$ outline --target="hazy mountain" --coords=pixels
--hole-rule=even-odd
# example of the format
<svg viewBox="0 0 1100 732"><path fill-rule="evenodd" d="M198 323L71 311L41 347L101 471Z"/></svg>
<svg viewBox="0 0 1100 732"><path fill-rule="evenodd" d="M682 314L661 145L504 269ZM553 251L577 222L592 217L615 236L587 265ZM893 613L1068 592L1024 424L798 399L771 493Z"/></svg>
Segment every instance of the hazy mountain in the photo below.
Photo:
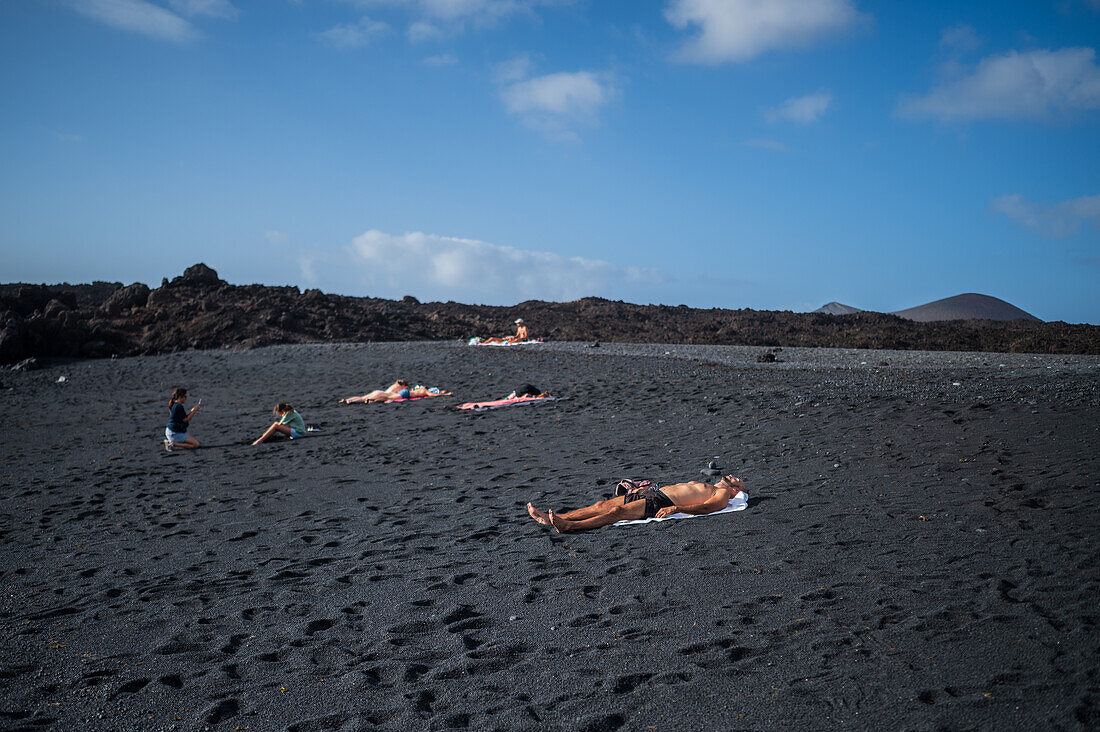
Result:
<svg viewBox="0 0 1100 732"><path fill-rule="evenodd" d="M846 305L834 301L832 301L812 312L819 313L837 315L846 315L863 312L861 309Z"/></svg>
<svg viewBox="0 0 1100 732"><path fill-rule="evenodd" d="M891 313L907 319L922 322L979 319L1001 321L1022 320L1042 322L1040 319L1007 302L995 297L974 293L966 293Z"/></svg>

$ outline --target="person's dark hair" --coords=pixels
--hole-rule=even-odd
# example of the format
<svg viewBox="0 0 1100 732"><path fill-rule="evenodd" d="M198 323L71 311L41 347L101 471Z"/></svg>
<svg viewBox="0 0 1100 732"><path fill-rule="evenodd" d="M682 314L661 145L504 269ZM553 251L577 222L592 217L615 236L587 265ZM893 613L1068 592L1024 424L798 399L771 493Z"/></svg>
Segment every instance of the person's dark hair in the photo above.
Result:
<svg viewBox="0 0 1100 732"><path fill-rule="evenodd" d="M399 379L396 383L401 386L406 387L408 387L408 383L406 380Z"/></svg>
<svg viewBox="0 0 1100 732"><path fill-rule="evenodd" d="M286 403L278 403L275 408L275 411L280 414L285 414L293 410L293 408L290 404Z"/></svg>
<svg viewBox="0 0 1100 732"><path fill-rule="evenodd" d="M183 388L177 388L173 390L170 400L169 405L170 409L177 400L181 398L186 397L187 393L187 389Z"/></svg>

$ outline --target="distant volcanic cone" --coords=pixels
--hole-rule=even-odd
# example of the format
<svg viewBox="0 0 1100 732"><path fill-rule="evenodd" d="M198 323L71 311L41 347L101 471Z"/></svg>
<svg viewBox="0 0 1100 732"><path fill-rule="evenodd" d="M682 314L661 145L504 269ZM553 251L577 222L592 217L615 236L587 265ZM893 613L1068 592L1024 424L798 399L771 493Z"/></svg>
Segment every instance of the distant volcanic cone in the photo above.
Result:
<svg viewBox="0 0 1100 732"><path fill-rule="evenodd" d="M863 312L863 310L837 302L832 301L812 312L817 313L839 315L846 315Z"/></svg>
<svg viewBox="0 0 1100 732"><path fill-rule="evenodd" d="M980 319L999 321L1022 320L1042 322L1040 319L996 297L974 293L966 293L891 313L900 317L921 322Z"/></svg>

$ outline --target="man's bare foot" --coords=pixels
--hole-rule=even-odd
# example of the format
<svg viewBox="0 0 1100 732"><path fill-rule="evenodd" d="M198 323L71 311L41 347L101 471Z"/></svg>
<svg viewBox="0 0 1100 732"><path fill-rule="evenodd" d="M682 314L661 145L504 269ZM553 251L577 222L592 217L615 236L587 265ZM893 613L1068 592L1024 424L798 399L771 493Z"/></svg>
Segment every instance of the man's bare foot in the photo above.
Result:
<svg viewBox="0 0 1100 732"><path fill-rule="evenodd" d="M548 514L549 521L559 533L563 533L569 530L569 523L567 520L555 515L551 509Z"/></svg>
<svg viewBox="0 0 1100 732"><path fill-rule="evenodd" d="M527 505L527 510L530 516L538 523L542 525L552 525L549 516L544 512L540 511L534 507L532 503L528 502Z"/></svg>

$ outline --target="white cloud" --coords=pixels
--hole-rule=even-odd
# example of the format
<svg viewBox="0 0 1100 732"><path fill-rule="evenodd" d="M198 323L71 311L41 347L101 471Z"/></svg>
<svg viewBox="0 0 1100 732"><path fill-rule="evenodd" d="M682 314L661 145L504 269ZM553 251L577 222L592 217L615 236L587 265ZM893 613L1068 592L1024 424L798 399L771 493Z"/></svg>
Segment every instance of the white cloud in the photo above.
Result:
<svg viewBox="0 0 1100 732"><path fill-rule="evenodd" d="M273 244L281 244L287 242L289 239L289 234L275 230L271 230L264 233L264 237L267 242Z"/></svg>
<svg viewBox="0 0 1100 732"><path fill-rule="evenodd" d="M371 229L353 240L348 249L355 264L369 283L396 292L410 292L419 296L481 302L508 303L530 299L571 300L586 296L614 293L628 294L630 287L661 284L667 279L657 270L635 267L623 268L605 261L563 256L554 253L529 251L475 240L415 232L394 235Z"/></svg>
<svg viewBox="0 0 1100 732"><path fill-rule="evenodd" d="M1072 199L1051 204L1044 202L1031 202L1019 194L1010 194L994 198L991 203L991 208L996 212L1003 214L1018 225L1034 230L1046 237L1059 238L1074 234L1087 222L1091 221L1094 227L1100 227L1100 194Z"/></svg>
<svg viewBox="0 0 1100 732"><path fill-rule="evenodd" d="M494 78L501 83L518 81L528 77L532 64L529 53L520 55L496 65L494 69Z"/></svg>
<svg viewBox="0 0 1100 732"><path fill-rule="evenodd" d="M969 74L964 70L954 78L946 80L924 96L901 99L897 111L904 116L937 118L944 122L985 118L1049 118L1068 115L1078 111L1100 109L1100 70L1095 63L1095 50L1091 48L1066 48L1057 50L1039 50L1021 53L1015 51L983 58Z"/></svg>
<svg viewBox="0 0 1100 732"><path fill-rule="evenodd" d="M359 7L373 7L386 6L402 8L413 17L408 29L409 39L415 43L464 32L468 27L490 27L511 16L525 14L536 18L534 10L537 6L556 4L566 0L345 0Z"/></svg>
<svg viewBox="0 0 1100 732"><path fill-rule="evenodd" d="M195 36L195 30L189 22L168 10L143 0L70 0L68 4L75 10L108 25L118 29L141 34L154 38L180 42L188 41Z"/></svg>
<svg viewBox="0 0 1100 732"><path fill-rule="evenodd" d="M833 98L831 93L826 91L788 99L778 106L767 111L767 116L771 121L788 120L805 124L816 121L825 113L831 104Z"/></svg>
<svg viewBox="0 0 1100 732"><path fill-rule="evenodd" d="M665 18L677 29L699 28L699 34L684 45L678 55L682 60L710 64L747 61L773 49L804 47L824 38L838 34L856 25L864 19L851 0L672 0L665 11Z"/></svg>
<svg viewBox="0 0 1100 732"><path fill-rule="evenodd" d="M407 32L410 42L415 43L423 42L440 38L446 35L443 30L436 25L432 23L424 21L417 21L410 24Z"/></svg>
<svg viewBox="0 0 1100 732"><path fill-rule="evenodd" d="M458 64L459 60L456 56L449 54L444 54L440 55L432 56L422 59L421 63L426 66L433 67L440 67L453 66Z"/></svg>
<svg viewBox="0 0 1100 732"><path fill-rule="evenodd" d="M496 19L529 9L534 3L515 0L418 0L417 4L426 15L446 20L472 18L484 21Z"/></svg>
<svg viewBox="0 0 1100 732"><path fill-rule="evenodd" d="M352 48L364 46L389 30L388 24L363 16L358 22L339 25L322 32L316 34L319 39L333 47L344 48Z"/></svg>
<svg viewBox="0 0 1100 732"><path fill-rule="evenodd" d="M971 50L981 45L981 39L976 32L973 27L965 24L960 24L943 29L939 43L943 47L962 51L965 50Z"/></svg>
<svg viewBox="0 0 1100 732"><path fill-rule="evenodd" d="M325 258L315 253L305 253L297 258L297 263L302 277L308 285L316 285L318 281L318 277L316 267L319 261Z"/></svg>
<svg viewBox="0 0 1100 732"><path fill-rule="evenodd" d="M236 19L241 12L227 0L170 0L171 7L178 12L190 16L202 16L230 20Z"/></svg>
<svg viewBox="0 0 1100 732"><path fill-rule="evenodd" d="M520 116L529 126L555 136L574 137L569 128L579 124L592 124L596 122L598 111L616 96L617 92L609 75L587 71L574 72L559 72L511 83L502 89L501 95L507 109L510 113Z"/></svg>
<svg viewBox="0 0 1100 732"><path fill-rule="evenodd" d="M748 139L739 144L743 146L771 150L781 152L789 152L790 148L784 143L770 139Z"/></svg>

